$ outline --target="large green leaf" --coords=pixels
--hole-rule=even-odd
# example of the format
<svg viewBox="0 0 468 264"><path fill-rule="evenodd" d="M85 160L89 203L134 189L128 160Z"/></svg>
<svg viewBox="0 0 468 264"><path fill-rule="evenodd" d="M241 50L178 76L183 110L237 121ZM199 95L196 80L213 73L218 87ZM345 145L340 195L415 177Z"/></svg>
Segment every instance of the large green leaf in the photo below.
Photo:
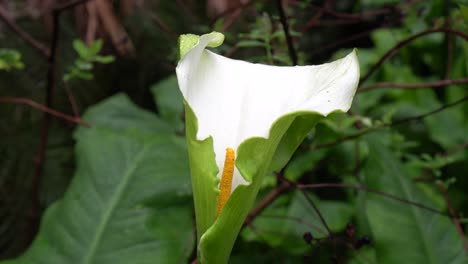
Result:
<svg viewBox="0 0 468 264"><path fill-rule="evenodd" d="M77 168L75 176L68 190L62 199L48 208L43 218L39 233L30 248L19 258L5 263L94 263L98 264L115 263L179 263L187 261L193 244L193 225L190 195L190 188L186 149L183 139L172 136L163 129L150 131L149 128L165 126L127 121L130 115L137 120L157 120L157 117L136 108L126 97L120 95L110 99L90 110L84 118L93 124L93 128L79 128L75 135L77 142L76 148Z"/></svg>
<svg viewBox="0 0 468 264"><path fill-rule="evenodd" d="M173 75L151 86L151 91L154 97L158 110L158 112L162 119L169 123L178 131L183 130L184 126L182 118L181 119L184 109L183 103L183 98L178 86L177 80L175 75Z"/></svg>
<svg viewBox="0 0 468 264"><path fill-rule="evenodd" d="M435 264L442 263L447 264L468 263L468 259L463 249L461 238L452 222L448 217L404 203L399 202L374 194L368 194L366 200L366 212L374 237L377 263L394 263ZM417 187L406 174L403 166L387 148L379 142L377 137L369 139L369 158L364 169L367 185L371 188L379 189L405 199L434 207L429 199Z"/></svg>
<svg viewBox="0 0 468 264"><path fill-rule="evenodd" d="M311 232L315 238L323 238L328 236L327 230L323 225L320 218L309 201L305 197L303 193L299 191L295 191L292 196L290 202L286 204L284 199L278 199L256 218L252 225L246 228L242 236L249 241L254 241L265 242L271 246L282 251L295 255L305 254L312 248L304 241L303 236L306 232ZM317 207L327 223L332 232L341 232L351 220L353 213L353 208L345 203L339 201L325 200L321 200L311 192L306 193Z"/></svg>

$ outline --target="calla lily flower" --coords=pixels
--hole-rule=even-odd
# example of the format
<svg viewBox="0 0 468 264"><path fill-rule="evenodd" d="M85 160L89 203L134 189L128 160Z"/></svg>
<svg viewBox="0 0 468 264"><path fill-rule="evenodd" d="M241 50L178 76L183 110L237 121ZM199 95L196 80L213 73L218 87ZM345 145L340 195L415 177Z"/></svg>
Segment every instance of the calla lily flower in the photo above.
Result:
<svg viewBox="0 0 468 264"><path fill-rule="evenodd" d="M258 64L226 58L205 49L209 47L215 47L222 44L224 37L221 33L213 32L202 36L190 35L182 35L179 40L180 60L176 69L179 87L183 96L186 110L186 129L197 225L198 251L198 262L204 264L214 263L218 264L227 262L235 240L249 211L253 205L264 175L274 169L279 169L284 166L300 143L319 120L333 111L349 111L359 80L359 66L355 50L342 59L330 63L314 66L305 66L283 67Z"/></svg>

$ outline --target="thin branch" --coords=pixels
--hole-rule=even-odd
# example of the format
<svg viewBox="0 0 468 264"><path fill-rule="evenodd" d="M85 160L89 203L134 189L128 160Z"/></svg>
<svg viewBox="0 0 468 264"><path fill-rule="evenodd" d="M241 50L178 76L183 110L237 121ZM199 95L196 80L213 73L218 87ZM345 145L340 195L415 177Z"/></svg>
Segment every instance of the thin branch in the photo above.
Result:
<svg viewBox="0 0 468 264"><path fill-rule="evenodd" d="M454 102L446 104L436 109L426 113L419 115L399 120L389 123L384 123L377 127L373 127L357 132L357 133L345 136L335 141L316 145L311 147L311 149L318 149L330 147L340 144L346 141L355 139L360 137L368 133L380 130L386 128L400 125L414 121L421 120L429 116L458 105L467 101L468 101L468 96L466 96Z"/></svg>
<svg viewBox="0 0 468 264"><path fill-rule="evenodd" d="M363 86L358 89L358 92L362 92L371 90L379 88L389 88L412 89L418 89L433 88L444 87L448 85L455 84L461 84L468 83L468 78L464 78L462 79L448 79L436 81L428 83L403 83L385 82L381 82Z"/></svg>
<svg viewBox="0 0 468 264"><path fill-rule="evenodd" d="M72 107L73 112L75 117L80 118L80 115L77 104L72 91L70 87L66 81L62 82L64 83L65 89L70 103Z"/></svg>
<svg viewBox="0 0 468 264"><path fill-rule="evenodd" d="M358 33L346 38L340 39L331 43L323 45L311 52L312 55L319 54L326 50L332 49L337 47L342 46L347 43L353 41L363 38L369 35L376 30L378 28L374 28L369 30ZM386 27L382 27L379 29L381 29Z"/></svg>
<svg viewBox="0 0 468 264"><path fill-rule="evenodd" d="M318 10L316 15L309 20L304 27L305 31L306 30L316 25L320 25L320 26L333 24L336 22L339 24L344 24L353 23L351 24L360 23L368 19L381 15L391 14L392 12L400 10L395 7L389 7L381 9L378 9L366 12L358 13L346 13L338 12L330 8L330 4L327 0L323 7L315 6L311 5ZM328 14L339 19L323 21L319 24L319 20L324 14Z"/></svg>
<svg viewBox="0 0 468 264"><path fill-rule="evenodd" d="M298 186L300 185L296 185L302 193L303 195L311 206L312 206L314 210L317 214L318 215L321 222L326 229L328 233L329 237L330 236L334 235L327 223L322 214L316 205L314 201L310 198L308 194L304 188L299 188Z"/></svg>
<svg viewBox="0 0 468 264"><path fill-rule="evenodd" d="M85 121L75 116L71 116L57 111L53 109L47 107L32 100L27 98L7 97L0 97L0 102L3 103L10 103L27 105L40 111L46 113L59 119L60 119L76 124L86 127L91 127L91 125Z"/></svg>
<svg viewBox="0 0 468 264"><path fill-rule="evenodd" d="M380 58L378 62L372 66L370 70L361 78L360 83L362 83L369 79L372 74L388 59L392 57L399 52L402 48L419 38L430 34L443 32L448 33L454 34L468 41L468 34L460 31L448 28L441 28L439 29L432 29L423 31L408 38L400 42L392 48Z"/></svg>
<svg viewBox="0 0 468 264"><path fill-rule="evenodd" d="M277 7L280 18L280 21L282 25L286 40L288 48L289 55L292 63L293 65L297 65L298 63L298 58L297 53L294 47L293 41L289 31L289 27L286 15L284 9L282 5L282 0L277 0Z"/></svg>
<svg viewBox="0 0 468 264"><path fill-rule="evenodd" d="M69 2L60 4L55 7L54 6L53 12L59 12L59 13L66 10L73 8L81 4L83 4L92 0L70 0Z"/></svg>
<svg viewBox="0 0 468 264"><path fill-rule="evenodd" d="M445 213L431 207L399 197L395 195L389 194L376 189L368 188L363 186L359 186L347 184L335 183L323 183L319 184L297 184L297 187L302 190L305 189L328 188L344 188L358 190L378 194L382 196L393 200L412 205L425 210L444 216L450 216Z"/></svg>
<svg viewBox="0 0 468 264"><path fill-rule="evenodd" d="M255 218L260 214L277 198L286 192L289 191L292 186L289 182L283 181L282 183L267 194L263 200L259 202L257 206L252 210L251 211L244 222L244 227L250 225Z"/></svg>
<svg viewBox="0 0 468 264"><path fill-rule="evenodd" d="M43 44L37 40L25 31L20 28L9 15L7 10L5 10L1 5L0 7L0 20L2 20L8 27L33 48L35 49L45 57L49 57L50 53L50 50Z"/></svg>
<svg viewBox="0 0 468 264"><path fill-rule="evenodd" d="M316 7L318 11L315 13L313 17L309 19L303 28L302 31L304 31L313 27L319 23L321 19L325 12L326 7L329 5L330 0L326 0L323 4L323 6L322 8L318 7Z"/></svg>
<svg viewBox="0 0 468 264"><path fill-rule="evenodd" d="M186 14L190 17L191 20L195 22L199 20L195 14L184 2L185 1L179 0L175 0L176 3L184 12Z"/></svg>
<svg viewBox="0 0 468 264"><path fill-rule="evenodd" d="M421 115L399 120L391 123L385 124L389 127L394 126L405 124L414 121L421 120L431 115L438 113L442 111L458 105L467 101L468 101L468 96L466 96L461 99L458 100L451 103L446 104L436 109Z"/></svg>
<svg viewBox="0 0 468 264"><path fill-rule="evenodd" d="M447 152L442 155L446 156L449 156L454 154L467 148L468 148L468 142L465 143L460 145L459 145L453 148L448 150Z"/></svg>
<svg viewBox="0 0 468 264"><path fill-rule="evenodd" d="M456 214L447 190L442 184L435 182L435 185L443 195L444 198L446 202L449 213L454 224L463 242L464 249L466 254L468 255L468 241L466 237L465 233L459 219Z"/></svg>
<svg viewBox="0 0 468 264"><path fill-rule="evenodd" d="M155 21L159 28L164 32L170 37L175 40L177 39L179 34L173 31L169 26L165 24L163 20L155 14L153 13L150 14L151 19Z"/></svg>
<svg viewBox="0 0 468 264"><path fill-rule="evenodd" d="M212 20L211 18L210 24L212 25L219 19L229 15L245 8L258 1L248 1L246 2L241 2L234 6L230 7L224 11L219 14L217 14Z"/></svg>

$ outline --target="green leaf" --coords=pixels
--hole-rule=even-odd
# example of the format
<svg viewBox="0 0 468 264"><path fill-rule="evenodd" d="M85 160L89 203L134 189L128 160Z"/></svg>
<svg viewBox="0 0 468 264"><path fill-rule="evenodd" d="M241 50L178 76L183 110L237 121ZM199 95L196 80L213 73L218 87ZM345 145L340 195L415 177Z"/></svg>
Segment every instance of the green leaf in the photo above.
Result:
<svg viewBox="0 0 468 264"><path fill-rule="evenodd" d="M260 41L254 40L244 40L239 42L238 42L236 46L241 47L264 47L265 45L265 43Z"/></svg>
<svg viewBox="0 0 468 264"><path fill-rule="evenodd" d="M80 59L79 59L75 61L75 65L77 69L84 71L88 71L93 69L93 64L87 61Z"/></svg>
<svg viewBox="0 0 468 264"><path fill-rule="evenodd" d="M88 59L94 55L95 54L92 54L86 45L82 40L78 39L77 39L73 41L73 46L75 50L79 55L80 57L84 59Z"/></svg>
<svg viewBox="0 0 468 264"><path fill-rule="evenodd" d="M21 53L15 50L9 49L0 49L0 70L10 71L12 69L23 69L24 65L21 60Z"/></svg>
<svg viewBox="0 0 468 264"><path fill-rule="evenodd" d="M449 264L468 263L468 259L463 249L461 238L454 225L448 217L407 204L392 200L376 194L368 194L366 198L366 213L373 233L376 249L376 258L378 263L444 263ZM368 139L370 154L364 169L366 184L369 188L378 189L407 200L434 207L429 198L422 192L417 187L408 177L402 165L388 149L379 142L379 133Z"/></svg>
<svg viewBox="0 0 468 264"><path fill-rule="evenodd" d="M97 104L88 110L87 120L94 126L98 126L104 129L110 129L119 133L135 133L147 135L151 135L155 133L171 134L173 130L170 125L163 121L151 112L142 109L137 106L124 94L118 94L111 98Z"/></svg>
<svg viewBox="0 0 468 264"><path fill-rule="evenodd" d="M79 70L77 70L73 72L72 75L76 76L78 78L85 80L92 80L94 77L92 73Z"/></svg>
<svg viewBox="0 0 468 264"><path fill-rule="evenodd" d="M309 151L305 153L300 153L303 155L298 155L292 159L286 168L284 172L284 176L288 179L293 181L297 181L304 173L311 170L316 166L318 162L324 158L328 151L324 149L320 149L315 151Z"/></svg>
<svg viewBox="0 0 468 264"><path fill-rule="evenodd" d="M176 76L172 75L166 79L159 82L153 85L150 89L154 97L159 114L164 120L173 125L176 131L179 131L183 129L183 123L182 116L184 108L183 103L183 98L178 87Z"/></svg>
<svg viewBox="0 0 468 264"><path fill-rule="evenodd" d="M261 214L256 219L253 223L253 231L251 232L248 227L243 237L254 237L249 240L255 239L259 241L268 243L272 247L277 248L294 255L299 255L304 254L310 250L310 245L305 242L303 238L304 233L309 232L316 238L323 238L328 236L327 230L323 225L318 215L310 203L304 196L302 192L296 191L292 196L291 200L287 206L280 198L272 204ZM343 202L327 200L321 200L311 193L308 193L309 197L318 208L330 228L334 232L341 232L351 220L353 213L352 207Z"/></svg>
<svg viewBox="0 0 468 264"><path fill-rule="evenodd" d="M115 59L114 56L110 56L110 55L108 56L97 56L93 58L94 61L100 63L104 64L108 64L114 62Z"/></svg>
<svg viewBox="0 0 468 264"><path fill-rule="evenodd" d="M4 263L67 263L100 264L157 263L161 261L165 263L177 263L186 262L193 244L193 222L191 206L189 173L186 150L183 139L175 137L154 125L143 122L158 118L134 107L124 95L118 95L92 108L84 117L89 122L93 124L92 128L79 128L75 134L77 142L76 148L77 168L75 176L68 190L62 199L48 208L42 221L39 233L30 248L20 258ZM134 117L140 122L135 122Z"/></svg>
<svg viewBox="0 0 468 264"><path fill-rule="evenodd" d="M94 56L98 54L102 48L103 43L102 39L98 39L91 43L91 44L88 50L90 55Z"/></svg>

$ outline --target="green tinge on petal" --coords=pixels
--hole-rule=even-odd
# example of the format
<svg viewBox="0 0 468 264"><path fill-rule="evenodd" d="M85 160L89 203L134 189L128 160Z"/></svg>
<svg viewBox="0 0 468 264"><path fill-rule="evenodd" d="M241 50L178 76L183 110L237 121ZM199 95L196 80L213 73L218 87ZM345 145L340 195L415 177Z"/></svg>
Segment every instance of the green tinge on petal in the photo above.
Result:
<svg viewBox="0 0 468 264"><path fill-rule="evenodd" d="M178 46L179 60L183 58L190 50L196 46L199 42L200 37L204 37L206 36L212 38L208 45L206 46L214 48L220 46L224 41L224 36L222 33L216 32L210 32L212 33L202 35L202 36L197 35L193 34L186 34L180 35L179 39L178 40Z"/></svg>
<svg viewBox="0 0 468 264"><path fill-rule="evenodd" d="M215 220L217 198L219 191L217 187L219 182L217 177L218 169L215 159L215 155L213 149L213 139L210 137L202 141L197 140L196 136L198 128L197 118L190 107L187 102L184 101L185 106L186 124L186 133L192 182L197 230L197 241L199 241L202 234L206 232L212 225Z"/></svg>
<svg viewBox="0 0 468 264"><path fill-rule="evenodd" d="M247 186L241 185L236 188L216 221L202 236L199 242L199 249L198 256L201 264L227 263L234 243L247 216L254 204L264 176L269 172L272 167L276 168L285 164L291 157L295 150L310 130L323 116L319 114L311 112L296 112L279 118L273 125L270 131L269 138L251 138L245 141L239 146L236 165L243 176L248 179L252 179L252 183ZM272 164L272 162L278 162L278 164Z"/></svg>

